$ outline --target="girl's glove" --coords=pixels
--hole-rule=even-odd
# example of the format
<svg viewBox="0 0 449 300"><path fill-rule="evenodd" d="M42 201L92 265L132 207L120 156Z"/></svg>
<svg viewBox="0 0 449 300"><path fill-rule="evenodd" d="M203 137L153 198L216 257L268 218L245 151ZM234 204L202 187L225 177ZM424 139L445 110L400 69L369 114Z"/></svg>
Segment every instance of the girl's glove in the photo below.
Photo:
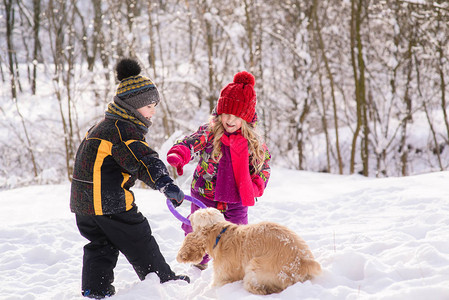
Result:
<svg viewBox="0 0 449 300"><path fill-rule="evenodd" d="M167 155L167 162L171 165L176 168L178 175L183 175L183 161L181 156L175 153L172 153Z"/></svg>
<svg viewBox="0 0 449 300"><path fill-rule="evenodd" d="M248 141L240 134L236 134L238 135L231 135L229 138L229 143L230 149L236 152L237 154L242 155L248 155Z"/></svg>
<svg viewBox="0 0 449 300"><path fill-rule="evenodd" d="M252 183L254 192L254 197L261 197L263 194L265 187L265 182L257 175L253 175L251 179L252 179Z"/></svg>
<svg viewBox="0 0 449 300"><path fill-rule="evenodd" d="M183 175L183 166L189 162L190 160L190 151L186 146L180 145L175 145L168 151L167 158L167 162L174 167L175 167L179 176Z"/></svg>

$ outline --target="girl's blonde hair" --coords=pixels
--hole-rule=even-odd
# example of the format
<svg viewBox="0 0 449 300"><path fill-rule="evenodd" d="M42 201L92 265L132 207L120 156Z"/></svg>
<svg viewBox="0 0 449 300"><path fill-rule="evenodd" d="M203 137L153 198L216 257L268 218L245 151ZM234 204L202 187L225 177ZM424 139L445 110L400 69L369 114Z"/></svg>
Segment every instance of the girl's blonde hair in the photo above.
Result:
<svg viewBox="0 0 449 300"><path fill-rule="evenodd" d="M265 151L259 135L256 131L255 128L242 119L242 124L241 129L242 135L248 142L248 151L251 156L250 164L254 167L256 174L262 170L265 158ZM222 124L221 115L216 116L212 116L209 122L209 127L211 131L214 135L213 144L212 158L217 162L221 159L222 155L221 148L222 145L221 138L225 130Z"/></svg>

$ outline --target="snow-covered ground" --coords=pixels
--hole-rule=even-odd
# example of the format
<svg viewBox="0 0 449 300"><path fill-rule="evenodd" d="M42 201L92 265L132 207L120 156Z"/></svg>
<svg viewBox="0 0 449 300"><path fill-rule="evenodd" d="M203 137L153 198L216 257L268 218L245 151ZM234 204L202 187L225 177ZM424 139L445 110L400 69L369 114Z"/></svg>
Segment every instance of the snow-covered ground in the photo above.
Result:
<svg viewBox="0 0 449 300"><path fill-rule="evenodd" d="M323 268L323 274L314 280L292 286L281 293L267 296L256 296L245 291L240 281L217 288L210 286L213 272L212 267L202 272L190 266L177 263L175 257L184 237L179 221L173 217L167 208L162 193L146 189L134 189L140 209L149 220L156 238L168 262L177 273L188 274L192 280L191 285L184 282L170 282L160 285L157 277L151 273L142 283L121 254L115 273L116 300L157 299L326 299L405 299L409 300L428 299L449 299L449 171L401 178L365 178L357 175L345 176L295 171L275 168L265 194L254 207L250 208L250 223L268 220L288 226L305 239ZM70 184L30 186L0 192L0 299L83 299L80 294L80 281L82 261L82 248L86 241L78 233L73 215L69 210L69 198ZM187 215L188 206L187 201L179 210Z"/></svg>

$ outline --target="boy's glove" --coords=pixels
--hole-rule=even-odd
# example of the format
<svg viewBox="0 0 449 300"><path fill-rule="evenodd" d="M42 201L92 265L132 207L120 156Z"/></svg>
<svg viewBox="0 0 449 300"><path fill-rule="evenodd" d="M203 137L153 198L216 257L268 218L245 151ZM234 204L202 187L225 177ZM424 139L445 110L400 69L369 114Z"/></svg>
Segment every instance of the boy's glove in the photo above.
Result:
<svg viewBox="0 0 449 300"><path fill-rule="evenodd" d="M184 194L182 190L176 185L174 184L172 179L168 176L162 176L155 184L156 188L161 192L173 203L174 207L178 207L183 202L184 198Z"/></svg>
<svg viewBox="0 0 449 300"><path fill-rule="evenodd" d="M175 145L168 151L167 158L167 162L174 167L175 167L179 176L183 175L183 166L189 162L191 153L188 147L181 145Z"/></svg>
<svg viewBox="0 0 449 300"><path fill-rule="evenodd" d="M182 190L176 185L172 183L170 183L163 188L163 192L166 197L172 202L174 207L177 207L181 205L184 199L184 194Z"/></svg>

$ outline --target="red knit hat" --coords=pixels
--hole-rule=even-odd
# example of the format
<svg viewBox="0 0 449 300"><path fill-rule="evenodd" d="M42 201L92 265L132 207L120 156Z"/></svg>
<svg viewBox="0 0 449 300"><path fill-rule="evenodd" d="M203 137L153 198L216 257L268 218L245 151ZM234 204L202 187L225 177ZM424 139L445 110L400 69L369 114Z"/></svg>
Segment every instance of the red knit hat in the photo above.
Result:
<svg viewBox="0 0 449 300"><path fill-rule="evenodd" d="M257 100L255 90L254 92L255 78L250 72L243 71L236 74L232 83L230 83L221 91L217 106L217 114L231 114L241 118L247 122L251 122L255 114L255 108Z"/></svg>

